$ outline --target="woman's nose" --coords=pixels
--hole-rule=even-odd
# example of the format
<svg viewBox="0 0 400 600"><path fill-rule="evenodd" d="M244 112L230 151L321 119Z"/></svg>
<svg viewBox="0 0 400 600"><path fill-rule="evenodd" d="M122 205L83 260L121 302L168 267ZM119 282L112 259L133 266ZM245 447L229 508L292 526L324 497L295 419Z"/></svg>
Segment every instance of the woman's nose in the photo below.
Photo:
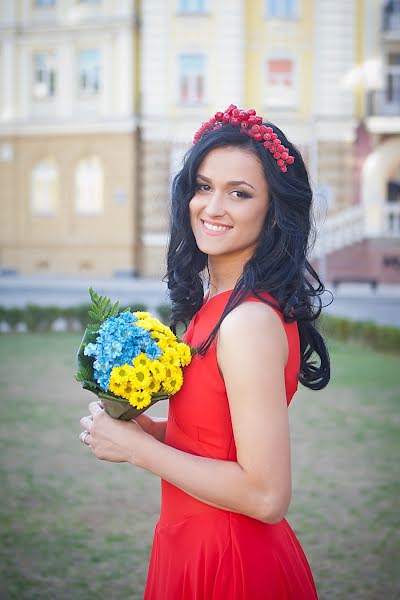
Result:
<svg viewBox="0 0 400 600"><path fill-rule="evenodd" d="M223 194L218 192L214 192L209 198L205 208L205 212L210 216L220 216L225 213L224 202L224 198Z"/></svg>

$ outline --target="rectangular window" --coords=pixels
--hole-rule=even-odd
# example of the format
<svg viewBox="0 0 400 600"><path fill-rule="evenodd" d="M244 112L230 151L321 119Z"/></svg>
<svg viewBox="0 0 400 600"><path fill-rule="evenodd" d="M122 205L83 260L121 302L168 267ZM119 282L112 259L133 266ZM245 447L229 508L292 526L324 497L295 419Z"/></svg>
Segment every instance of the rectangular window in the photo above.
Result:
<svg viewBox="0 0 400 600"><path fill-rule="evenodd" d="M297 103L297 87L295 77L295 65L291 59L281 58L267 59L266 66L266 103L267 107L286 108L294 107Z"/></svg>
<svg viewBox="0 0 400 600"><path fill-rule="evenodd" d="M297 4L297 0L266 0L266 16L273 18L296 18L298 15Z"/></svg>
<svg viewBox="0 0 400 600"><path fill-rule="evenodd" d="M55 52L36 52L33 57L33 97L38 100L54 97L56 92L56 57Z"/></svg>
<svg viewBox="0 0 400 600"><path fill-rule="evenodd" d="M205 80L206 60L204 55L198 54L188 54L179 56L179 102L183 104L201 104L205 102Z"/></svg>
<svg viewBox="0 0 400 600"><path fill-rule="evenodd" d="M41 8L54 7L56 3L55 0L35 0L35 6L39 8Z"/></svg>
<svg viewBox="0 0 400 600"><path fill-rule="evenodd" d="M178 5L178 11L181 13L206 13L206 0L179 0Z"/></svg>
<svg viewBox="0 0 400 600"><path fill-rule="evenodd" d="M101 84L101 54L99 49L87 49L79 52L78 62L79 78L79 93L84 96L94 96L99 93Z"/></svg>

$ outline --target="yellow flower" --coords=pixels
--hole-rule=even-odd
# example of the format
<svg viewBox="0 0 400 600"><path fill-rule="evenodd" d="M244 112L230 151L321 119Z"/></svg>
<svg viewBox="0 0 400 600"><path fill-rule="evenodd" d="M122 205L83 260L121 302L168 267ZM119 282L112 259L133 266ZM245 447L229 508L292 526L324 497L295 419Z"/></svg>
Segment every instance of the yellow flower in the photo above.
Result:
<svg viewBox="0 0 400 600"><path fill-rule="evenodd" d="M180 342L179 342L174 345L174 347L178 353L180 360L182 366L187 366L191 361L192 357L190 349L188 345L184 343Z"/></svg>
<svg viewBox="0 0 400 600"><path fill-rule="evenodd" d="M183 383L183 379L182 370L178 367L179 368L173 367L166 369L166 376L162 384L164 389L167 393L172 395L176 393L182 387Z"/></svg>
<svg viewBox="0 0 400 600"><path fill-rule="evenodd" d="M148 391L152 394L153 394L157 393L160 389L161 385L161 381L157 380L154 378L152 378L148 387L147 390Z"/></svg>
<svg viewBox="0 0 400 600"><path fill-rule="evenodd" d="M121 392L123 391L123 384L119 381L113 380L115 379L110 379L109 389L116 395L119 396L123 397Z"/></svg>
<svg viewBox="0 0 400 600"><path fill-rule="evenodd" d="M130 404L136 408L140 409L149 406L151 403L151 396L150 392L146 391L138 390L134 390L136 391L132 391L128 399L129 399Z"/></svg>
<svg viewBox="0 0 400 600"><path fill-rule="evenodd" d="M147 357L145 353L141 352L139 355L132 360L132 365L133 363L134 368L139 367L145 367L149 369L153 361Z"/></svg>
<svg viewBox="0 0 400 600"><path fill-rule="evenodd" d="M132 373L128 381L133 385L136 390L143 390L148 388L151 382L151 372L147 367L138 365L134 368Z"/></svg>
<svg viewBox="0 0 400 600"><path fill-rule="evenodd" d="M179 367L180 365L180 358L178 352L175 348L171 347L169 347L164 351L162 355L159 359L165 366L170 367Z"/></svg>
<svg viewBox="0 0 400 600"><path fill-rule="evenodd" d="M131 383L128 380L125 385L121 386L122 388L119 394L121 396L130 401L130 396L131 398L132 393L136 391Z"/></svg>
<svg viewBox="0 0 400 600"><path fill-rule="evenodd" d="M132 368L129 364L125 364L120 366L119 366L112 369L110 377L110 381L112 380L116 382L118 382L122 384L127 382L131 373Z"/></svg>
<svg viewBox="0 0 400 600"><path fill-rule="evenodd" d="M166 368L164 364L158 360L153 360L150 365L149 368L154 379L161 382L165 377L166 373Z"/></svg>
<svg viewBox="0 0 400 600"><path fill-rule="evenodd" d="M149 318L147 317L151 317L151 315L149 312L141 311L135 311L137 312L133 312L133 313L139 320Z"/></svg>

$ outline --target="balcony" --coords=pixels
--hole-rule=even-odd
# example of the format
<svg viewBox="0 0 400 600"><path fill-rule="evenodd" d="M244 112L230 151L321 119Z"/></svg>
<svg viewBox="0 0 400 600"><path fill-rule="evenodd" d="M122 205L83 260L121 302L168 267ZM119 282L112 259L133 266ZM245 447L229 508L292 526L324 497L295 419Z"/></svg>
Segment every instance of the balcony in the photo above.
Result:
<svg viewBox="0 0 400 600"><path fill-rule="evenodd" d="M383 234L387 237L400 238L400 204L386 204L384 208L384 229Z"/></svg>
<svg viewBox="0 0 400 600"><path fill-rule="evenodd" d="M395 0L387 5L383 10L382 17L382 22L383 38L389 40L393 40L400 39L400 2Z"/></svg>
<svg viewBox="0 0 400 600"><path fill-rule="evenodd" d="M368 117L377 116L389 116L398 117L400 114L400 92L395 94L389 94L388 90L384 90L380 91L371 91L367 93L366 102L366 114Z"/></svg>
<svg viewBox="0 0 400 600"><path fill-rule="evenodd" d="M365 121L367 129L370 133L382 135L386 134L393 135L400 134L400 89L396 89L396 93L389 94L388 90L378 91L371 91L367 93L366 98L365 115L366 117Z"/></svg>

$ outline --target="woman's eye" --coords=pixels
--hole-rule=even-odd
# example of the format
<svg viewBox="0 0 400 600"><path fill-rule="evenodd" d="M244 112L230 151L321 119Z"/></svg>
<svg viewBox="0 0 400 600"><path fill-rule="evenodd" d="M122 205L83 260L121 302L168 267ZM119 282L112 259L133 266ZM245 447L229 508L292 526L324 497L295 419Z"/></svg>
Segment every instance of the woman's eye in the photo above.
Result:
<svg viewBox="0 0 400 600"><path fill-rule="evenodd" d="M210 187L206 184L196 184L196 191L208 191L209 188ZM208 189L204 189L204 188L208 188Z"/></svg>
<svg viewBox="0 0 400 600"><path fill-rule="evenodd" d="M245 192L238 190L236 190L232 193L238 194L237 198L248 198L251 196Z"/></svg>

